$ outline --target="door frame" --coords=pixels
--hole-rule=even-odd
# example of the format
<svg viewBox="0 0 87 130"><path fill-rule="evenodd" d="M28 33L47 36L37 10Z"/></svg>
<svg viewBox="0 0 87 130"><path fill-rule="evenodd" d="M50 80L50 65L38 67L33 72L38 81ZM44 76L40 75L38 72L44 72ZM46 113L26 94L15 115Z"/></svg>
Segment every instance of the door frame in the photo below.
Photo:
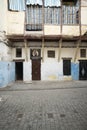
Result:
<svg viewBox="0 0 87 130"><path fill-rule="evenodd" d="M32 80L41 80L41 59L40 58L39 59L32 59ZM37 64L36 68L35 68L35 65ZM35 70L35 69L38 69L38 70ZM35 70L35 71L34 70ZM38 74L39 74L39 75Z"/></svg>

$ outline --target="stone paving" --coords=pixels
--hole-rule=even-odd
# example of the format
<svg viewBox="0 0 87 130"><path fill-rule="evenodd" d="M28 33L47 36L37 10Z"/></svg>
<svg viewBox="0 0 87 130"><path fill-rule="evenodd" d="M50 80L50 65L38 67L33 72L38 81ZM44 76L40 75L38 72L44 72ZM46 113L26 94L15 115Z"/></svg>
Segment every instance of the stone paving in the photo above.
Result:
<svg viewBox="0 0 87 130"><path fill-rule="evenodd" d="M36 82L28 83L17 82L12 85L7 87L7 88L0 89L0 130L87 130L87 81L83 81L55 82Z"/></svg>

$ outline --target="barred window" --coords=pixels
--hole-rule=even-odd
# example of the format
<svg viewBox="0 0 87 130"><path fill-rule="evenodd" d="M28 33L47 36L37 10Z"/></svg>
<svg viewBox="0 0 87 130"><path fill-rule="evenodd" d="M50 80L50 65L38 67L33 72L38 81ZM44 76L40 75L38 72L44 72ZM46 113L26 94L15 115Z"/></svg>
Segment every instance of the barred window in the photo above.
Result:
<svg viewBox="0 0 87 130"><path fill-rule="evenodd" d="M26 30L29 31L41 31L42 29L42 6L38 5L27 5L27 19Z"/></svg>
<svg viewBox="0 0 87 130"><path fill-rule="evenodd" d="M61 14L60 12L62 11L60 9L62 8L58 7L46 7L44 8L45 14L45 24L60 24L61 17L60 13Z"/></svg>
<svg viewBox="0 0 87 130"><path fill-rule="evenodd" d="M63 22L62 20L63 24L79 24L79 0L63 0L63 10L62 8L63 13L62 11L63 17Z"/></svg>
<svg viewBox="0 0 87 130"><path fill-rule="evenodd" d="M85 58L86 56L86 49L80 49L80 57L81 57Z"/></svg>
<svg viewBox="0 0 87 130"><path fill-rule="evenodd" d="M51 58L55 58L55 51L48 50L50 51L46 52L48 53L48 57Z"/></svg>
<svg viewBox="0 0 87 130"><path fill-rule="evenodd" d="M22 57L22 49L20 48L16 48L16 57Z"/></svg>

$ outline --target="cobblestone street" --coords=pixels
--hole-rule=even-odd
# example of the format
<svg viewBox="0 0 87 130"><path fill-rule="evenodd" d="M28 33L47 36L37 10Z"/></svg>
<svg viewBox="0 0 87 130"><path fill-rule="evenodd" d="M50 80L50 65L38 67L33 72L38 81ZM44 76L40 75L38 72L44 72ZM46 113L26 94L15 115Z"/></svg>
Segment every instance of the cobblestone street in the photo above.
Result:
<svg viewBox="0 0 87 130"><path fill-rule="evenodd" d="M27 83L17 82L5 88L1 89L0 90L0 130L87 130L87 81L79 81L57 82L59 81L51 82L53 81L47 82L38 82L34 81L34 82Z"/></svg>

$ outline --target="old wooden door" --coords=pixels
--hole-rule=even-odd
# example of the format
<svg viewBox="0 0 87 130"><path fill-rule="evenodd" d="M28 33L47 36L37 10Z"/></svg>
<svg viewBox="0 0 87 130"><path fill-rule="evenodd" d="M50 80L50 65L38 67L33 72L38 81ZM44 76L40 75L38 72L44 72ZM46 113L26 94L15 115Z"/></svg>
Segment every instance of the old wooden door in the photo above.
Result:
<svg viewBox="0 0 87 130"><path fill-rule="evenodd" d="M80 60L79 63L80 61L79 66L79 79L82 80L87 80L87 60Z"/></svg>
<svg viewBox="0 0 87 130"><path fill-rule="evenodd" d="M39 59L32 59L32 80L41 80L41 60Z"/></svg>
<svg viewBox="0 0 87 130"><path fill-rule="evenodd" d="M16 62L15 64L16 76L16 80L23 80L23 62Z"/></svg>

